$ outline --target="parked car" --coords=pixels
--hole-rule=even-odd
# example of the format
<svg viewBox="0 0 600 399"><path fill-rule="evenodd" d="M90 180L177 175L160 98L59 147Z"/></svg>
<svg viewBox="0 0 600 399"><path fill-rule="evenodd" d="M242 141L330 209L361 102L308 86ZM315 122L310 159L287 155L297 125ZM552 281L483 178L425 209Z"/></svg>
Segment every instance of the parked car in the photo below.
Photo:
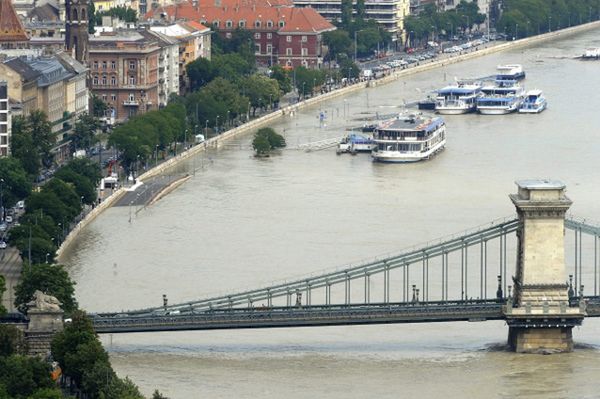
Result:
<svg viewBox="0 0 600 399"><path fill-rule="evenodd" d="M0 231L6 231L7 227L6 223L0 223Z"/></svg>
<svg viewBox="0 0 600 399"><path fill-rule="evenodd" d="M0 241L0 249L6 249L7 247L7 243L3 241Z"/></svg>
<svg viewBox="0 0 600 399"><path fill-rule="evenodd" d="M10 223L9 224L13 222L13 217L9 215L8 214L5 218L6 223Z"/></svg>

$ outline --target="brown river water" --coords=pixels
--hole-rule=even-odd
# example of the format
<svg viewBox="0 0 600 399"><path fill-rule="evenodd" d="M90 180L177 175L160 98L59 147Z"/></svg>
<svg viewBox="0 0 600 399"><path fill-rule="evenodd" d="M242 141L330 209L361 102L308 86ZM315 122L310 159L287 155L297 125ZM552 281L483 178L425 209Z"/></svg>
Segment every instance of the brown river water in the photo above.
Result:
<svg viewBox="0 0 600 399"><path fill-rule="evenodd" d="M63 258L76 282L79 302L88 311L111 311L161 305L164 292L172 303L195 299L217 292L238 291L388 253L514 214L508 194L516 191L514 180L526 178L555 178L566 182L575 215L600 220L600 62L583 62L567 58L589 47L600 47L600 31L595 30L553 42L492 55L427 72L321 104L281 120L272 127L285 134L289 146L342 135L346 126L356 126L364 112L390 113L455 79L491 75L498 64L522 63L527 73L525 89L541 88L549 100L549 109L540 115L481 116L477 115L447 116L447 149L432 160L416 164L384 165L372 163L368 155L336 156L333 149L314 152L287 150L268 159L253 159L249 146L251 135L237 138L221 149L202 154L180 170L200 169L191 180L129 221L128 207L111 208L82 232ZM600 320L590 319L573 332L578 349L570 354L549 356L516 354L505 351L507 328L503 322L424 324L196 332L171 332L101 336L117 373L130 376L147 394L157 387L171 398L514 398L600 398ZM327 110L326 126L319 126L318 112ZM514 268L514 252L510 252L509 271Z"/></svg>

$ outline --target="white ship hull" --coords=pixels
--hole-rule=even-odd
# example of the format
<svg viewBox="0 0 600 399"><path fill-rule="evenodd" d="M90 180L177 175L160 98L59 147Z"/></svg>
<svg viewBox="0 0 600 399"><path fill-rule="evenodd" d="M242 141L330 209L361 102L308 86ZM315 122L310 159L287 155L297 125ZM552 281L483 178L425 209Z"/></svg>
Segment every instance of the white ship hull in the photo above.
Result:
<svg viewBox="0 0 600 399"><path fill-rule="evenodd" d="M468 113L473 111L474 109L475 108L457 107L436 107L435 111L439 114L444 115L456 115Z"/></svg>
<svg viewBox="0 0 600 399"><path fill-rule="evenodd" d="M502 115L511 113L517 110L515 109L517 108L497 107L478 107L478 112L483 115Z"/></svg>
<svg viewBox="0 0 600 399"><path fill-rule="evenodd" d="M446 141L445 139L435 145L427 151L423 152L411 152L389 151L381 151L373 152L372 155L374 161L388 163L407 163L418 162L429 158L438 152L444 149Z"/></svg>

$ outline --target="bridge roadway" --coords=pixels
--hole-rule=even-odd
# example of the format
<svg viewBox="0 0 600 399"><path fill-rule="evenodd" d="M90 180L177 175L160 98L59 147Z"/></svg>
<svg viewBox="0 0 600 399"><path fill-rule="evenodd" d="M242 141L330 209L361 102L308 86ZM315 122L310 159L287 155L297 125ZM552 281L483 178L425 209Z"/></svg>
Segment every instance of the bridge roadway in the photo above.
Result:
<svg viewBox="0 0 600 399"><path fill-rule="evenodd" d="M492 300L471 300L419 303L390 303L306 306L298 307L266 307L219 309L197 313L192 310L178 313L167 312L142 315L110 314L90 314L96 333L119 333L198 330L292 327L327 326L405 323L425 323L436 322L501 320L505 318L503 311L504 301ZM595 297L585 297L587 302L587 317L600 317L600 296ZM578 306L578 299L574 297L570 306Z"/></svg>

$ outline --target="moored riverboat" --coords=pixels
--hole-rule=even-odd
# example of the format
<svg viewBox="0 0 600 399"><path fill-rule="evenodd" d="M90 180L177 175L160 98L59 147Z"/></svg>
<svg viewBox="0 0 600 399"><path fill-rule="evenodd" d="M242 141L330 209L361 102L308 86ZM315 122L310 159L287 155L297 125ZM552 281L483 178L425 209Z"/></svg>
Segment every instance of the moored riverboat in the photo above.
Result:
<svg viewBox="0 0 600 399"><path fill-rule="evenodd" d="M482 89L482 96L477 99L477 111L482 114L487 115L499 115L511 113L517 111L523 101L524 93L524 89L515 81L510 81L498 80L495 85L485 86Z"/></svg>
<svg viewBox="0 0 600 399"><path fill-rule="evenodd" d="M481 96L481 85L477 84L466 84L456 83L458 84L445 87L437 91L437 96L435 102L435 111L440 114L447 115L453 115L462 114L475 111L477 99Z"/></svg>
<svg viewBox="0 0 600 399"><path fill-rule="evenodd" d="M547 101L543 94L541 90L531 90L527 92L524 99L519 108L518 113L540 113L544 111L547 107Z"/></svg>
<svg viewBox="0 0 600 399"><path fill-rule="evenodd" d="M338 145L337 154L345 153L368 152L372 151L375 145L372 137L368 135L355 133L351 133L344 137Z"/></svg>
<svg viewBox="0 0 600 399"><path fill-rule="evenodd" d="M524 79L526 75L522 65L518 64L508 64L506 65L501 65L497 66L497 71L496 80L512 80L516 81Z"/></svg>
<svg viewBox="0 0 600 399"><path fill-rule="evenodd" d="M430 158L444 148L446 141L446 126L444 120L440 117L428 117L421 115L410 114L412 115L400 115L395 118L383 122L375 129L373 139L375 143L375 147L372 152L373 160L379 162L397 163L416 162Z"/></svg>
<svg viewBox="0 0 600 399"><path fill-rule="evenodd" d="M583 60L599 60L600 58L600 48L589 48L584 51L584 52L579 58Z"/></svg>

